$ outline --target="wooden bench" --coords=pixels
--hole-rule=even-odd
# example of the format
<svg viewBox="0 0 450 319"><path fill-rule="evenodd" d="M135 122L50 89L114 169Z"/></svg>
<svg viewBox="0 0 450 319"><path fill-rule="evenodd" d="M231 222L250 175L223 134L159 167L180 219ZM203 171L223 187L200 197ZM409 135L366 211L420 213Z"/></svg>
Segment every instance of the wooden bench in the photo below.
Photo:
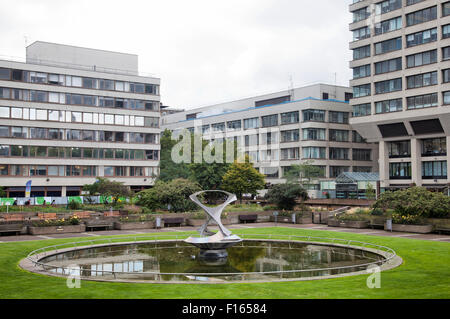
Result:
<svg viewBox="0 0 450 319"><path fill-rule="evenodd" d="M92 229L91 230L98 228L105 228L105 230L113 229L114 222L112 221L114 220L98 219L92 219L85 222L86 230Z"/></svg>
<svg viewBox="0 0 450 319"><path fill-rule="evenodd" d="M56 220L57 218L57 214L55 213L38 213L38 215L39 219L44 220Z"/></svg>
<svg viewBox="0 0 450 319"><path fill-rule="evenodd" d="M180 217L174 217L172 218L163 218L164 227L170 227L171 225L175 225L181 227L181 225L184 221L184 218Z"/></svg>
<svg viewBox="0 0 450 319"><path fill-rule="evenodd" d="M3 224L5 225L0 225L0 233L13 233L16 235L20 235L21 231L22 231L23 225L21 224Z"/></svg>
<svg viewBox="0 0 450 319"><path fill-rule="evenodd" d="M249 222L253 222L253 223L257 221L257 216L256 214L254 215L239 215L239 221L245 223Z"/></svg>
<svg viewBox="0 0 450 319"><path fill-rule="evenodd" d="M24 216L21 214L4 214L3 216L6 222L7 221L24 221Z"/></svg>

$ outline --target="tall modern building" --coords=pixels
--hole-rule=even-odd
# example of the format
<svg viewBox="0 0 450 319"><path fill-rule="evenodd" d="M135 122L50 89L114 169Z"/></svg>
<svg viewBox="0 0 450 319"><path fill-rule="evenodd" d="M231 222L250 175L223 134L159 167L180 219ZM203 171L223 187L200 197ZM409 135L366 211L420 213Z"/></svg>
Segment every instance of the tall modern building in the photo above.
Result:
<svg viewBox="0 0 450 319"><path fill-rule="evenodd" d="M37 41L26 48L26 61L0 60L0 186L4 187L9 197L24 197L26 181L32 180L31 196L64 196L79 195L82 185L94 182L98 175L122 182L136 190L151 186L158 171L159 162L160 78L139 75L137 55L91 49Z"/></svg>
<svg viewBox="0 0 450 319"><path fill-rule="evenodd" d="M283 91L185 111L167 115L162 117L162 129L168 129L176 133L183 129L202 135L204 140L215 141L234 140L253 161L255 166L266 176L268 182L273 184L283 182L285 174L293 164L299 164L307 160L313 161L313 165L320 167L322 172L310 190L315 193L311 196L319 197L323 195L320 181L334 180L341 172L377 172L378 148L376 144L367 144L349 124L351 108L348 102L352 94L350 88L321 84Z"/></svg>
<svg viewBox="0 0 450 319"><path fill-rule="evenodd" d="M381 187L387 189L397 189L416 185L442 191L450 185L449 167L450 154L447 150L450 140L450 1L434 0L389 0L385 1L363 0L354 0L349 9L353 15L353 22L349 25L354 38L349 47L353 52L353 60L349 63L354 72L351 84L354 94L351 104L353 109L353 116L350 123L367 141L379 143L379 164Z"/></svg>

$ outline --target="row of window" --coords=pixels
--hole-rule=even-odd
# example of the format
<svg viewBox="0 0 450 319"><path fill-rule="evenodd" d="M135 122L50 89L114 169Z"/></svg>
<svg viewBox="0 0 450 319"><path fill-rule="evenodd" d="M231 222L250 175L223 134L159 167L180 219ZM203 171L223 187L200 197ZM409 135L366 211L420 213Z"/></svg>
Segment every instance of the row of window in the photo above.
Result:
<svg viewBox="0 0 450 319"><path fill-rule="evenodd" d="M345 172L349 172L351 167L347 166L329 166L329 177L334 178ZM280 172L278 167L261 167L261 171L265 176L267 178L280 178ZM368 166L353 166L352 169L353 172L372 172L372 167ZM326 166L315 166L320 168L320 173L313 177L320 178L325 178ZM284 177L292 168L291 166L284 166L280 168Z"/></svg>
<svg viewBox="0 0 450 319"><path fill-rule="evenodd" d="M5 118L29 120L47 121L51 121L71 123L76 123L108 125L137 126L144 127L159 128L159 117L150 117L126 115L108 114L101 113L81 112L54 110L29 108L13 107L1 107L0 109L0 118Z"/></svg>
<svg viewBox="0 0 450 319"><path fill-rule="evenodd" d="M430 93L432 94L427 94L409 97L406 98L406 108L409 110L425 108L438 106L438 93ZM403 99L395 99L383 101L375 102L375 114L387 113L392 112L403 111ZM371 105L370 103L364 103L364 104L353 105L353 112L352 116L357 117L368 116L372 114ZM446 92L443 92L443 105L450 105L450 91Z"/></svg>
<svg viewBox="0 0 450 319"><path fill-rule="evenodd" d="M3 99L44 103L54 103L68 105L93 106L96 107L121 108L136 110L159 111L159 102L155 101L130 99L87 95L53 92L10 88L0 87L0 98Z"/></svg>
<svg viewBox="0 0 450 319"><path fill-rule="evenodd" d="M443 138L424 139L420 141L421 145L421 155L425 157L428 156L447 156L447 148L446 137L441 137ZM411 140L406 140L403 141L388 142L387 146L390 159L391 158L400 158L411 157Z"/></svg>
<svg viewBox="0 0 450 319"><path fill-rule="evenodd" d="M90 166L68 165L64 166L42 165L10 165L0 164L0 176L7 176L22 177L26 176L47 177L95 177L99 176L99 168L96 166ZM101 176L114 177L152 177L157 176L159 170L155 167L135 167L113 166L104 166L104 174Z"/></svg>
<svg viewBox="0 0 450 319"><path fill-rule="evenodd" d="M159 85L153 84L129 82L123 81L93 78L59 74L29 71L16 69L0 68L0 80L7 80L24 82L42 84L54 85L70 87L75 87L89 89L94 89L134 93L145 94L159 95Z"/></svg>
<svg viewBox="0 0 450 319"><path fill-rule="evenodd" d="M302 140L307 141L307 140L326 141L326 129L320 128L307 128L302 130L303 134L302 136ZM329 129L329 141L344 142L349 142L350 131L346 130L339 130ZM281 139L280 143L295 142L300 141L300 129L293 129L295 130L280 131ZM275 132L271 132L267 133L262 133L262 141L265 145L276 144L278 140L278 134ZM259 134L255 134L253 135L246 135L244 138L246 147L260 145L260 141ZM357 143L365 143L365 140L356 131L352 131L352 142Z"/></svg>
<svg viewBox="0 0 450 319"><path fill-rule="evenodd" d="M83 141L110 142L133 143L159 144L159 134L149 133L125 132L103 131L80 130L49 128L27 127L20 127L0 126L0 137L5 138L37 139L60 140Z"/></svg>
<svg viewBox="0 0 450 319"><path fill-rule="evenodd" d="M412 89L425 87L439 84L438 83L438 72L436 71L418 74L406 77L406 85L407 89ZM382 94L394 92L402 90L402 78L397 78L388 80L376 82L374 84L375 90L375 94ZM363 97L372 95L371 92L371 84L364 84L353 87L354 93L354 98ZM450 83L450 69L446 69L442 71L442 83Z"/></svg>
<svg viewBox="0 0 450 319"><path fill-rule="evenodd" d="M428 162L422 162L422 179L447 179L447 161L432 161ZM390 179L412 179L412 168L410 162L403 163L389 163L389 173Z"/></svg>
<svg viewBox="0 0 450 319"><path fill-rule="evenodd" d="M42 158L66 158L89 159L109 159L132 160L153 160L155 161L159 159L159 150L140 150L118 149L94 149L90 148L68 147L29 146L9 145L0 145L0 157L29 157L33 158L37 157Z"/></svg>
<svg viewBox="0 0 450 319"><path fill-rule="evenodd" d="M243 120L243 130L270 127L281 125L300 123L300 115L299 111L294 111L280 114L281 120L279 124L279 114L275 114L261 117L261 119L257 117ZM224 132L226 127L228 131L235 131L242 130L242 120L231 121L204 125L201 128L203 134L209 134L212 132ZM326 110L302 110L303 122L313 121L320 122L325 122ZM345 112L329 111L328 121L331 123L348 124L349 122L349 112ZM186 128L191 132L195 131L194 127Z"/></svg>

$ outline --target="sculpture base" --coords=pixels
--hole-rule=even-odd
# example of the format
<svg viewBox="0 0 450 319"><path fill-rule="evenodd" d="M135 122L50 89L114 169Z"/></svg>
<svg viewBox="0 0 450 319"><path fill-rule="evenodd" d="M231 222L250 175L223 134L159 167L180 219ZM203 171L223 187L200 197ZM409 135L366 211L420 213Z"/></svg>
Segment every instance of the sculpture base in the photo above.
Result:
<svg viewBox="0 0 450 319"><path fill-rule="evenodd" d="M221 233L216 233L218 234L212 236L206 237L190 237L183 242L185 242L195 246L203 250L215 251L220 250L224 250L237 244L243 241L241 238L235 235L226 236L226 237L222 236Z"/></svg>

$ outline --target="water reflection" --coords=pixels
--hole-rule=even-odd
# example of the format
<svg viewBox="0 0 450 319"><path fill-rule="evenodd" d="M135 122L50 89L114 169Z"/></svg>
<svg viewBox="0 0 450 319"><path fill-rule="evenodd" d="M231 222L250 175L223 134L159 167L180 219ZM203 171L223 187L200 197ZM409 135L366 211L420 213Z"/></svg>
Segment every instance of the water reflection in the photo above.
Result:
<svg viewBox="0 0 450 319"><path fill-rule="evenodd" d="M63 274L68 274L67 269L70 265L78 265L79 268L72 269L71 274L106 279L128 279L174 281L188 281L192 280L203 281L266 280L284 278L294 278L331 275L365 269L357 266L383 259L377 254L351 248L337 247L297 243L278 242L245 241L241 244L228 249L228 257L215 260L205 260L199 257L199 249L190 245L178 242L148 243L109 246L76 250L48 257L41 260L47 265L57 267L47 270ZM353 266L350 268L329 270L324 268L346 267ZM307 269L325 269L321 270L299 272Z"/></svg>

